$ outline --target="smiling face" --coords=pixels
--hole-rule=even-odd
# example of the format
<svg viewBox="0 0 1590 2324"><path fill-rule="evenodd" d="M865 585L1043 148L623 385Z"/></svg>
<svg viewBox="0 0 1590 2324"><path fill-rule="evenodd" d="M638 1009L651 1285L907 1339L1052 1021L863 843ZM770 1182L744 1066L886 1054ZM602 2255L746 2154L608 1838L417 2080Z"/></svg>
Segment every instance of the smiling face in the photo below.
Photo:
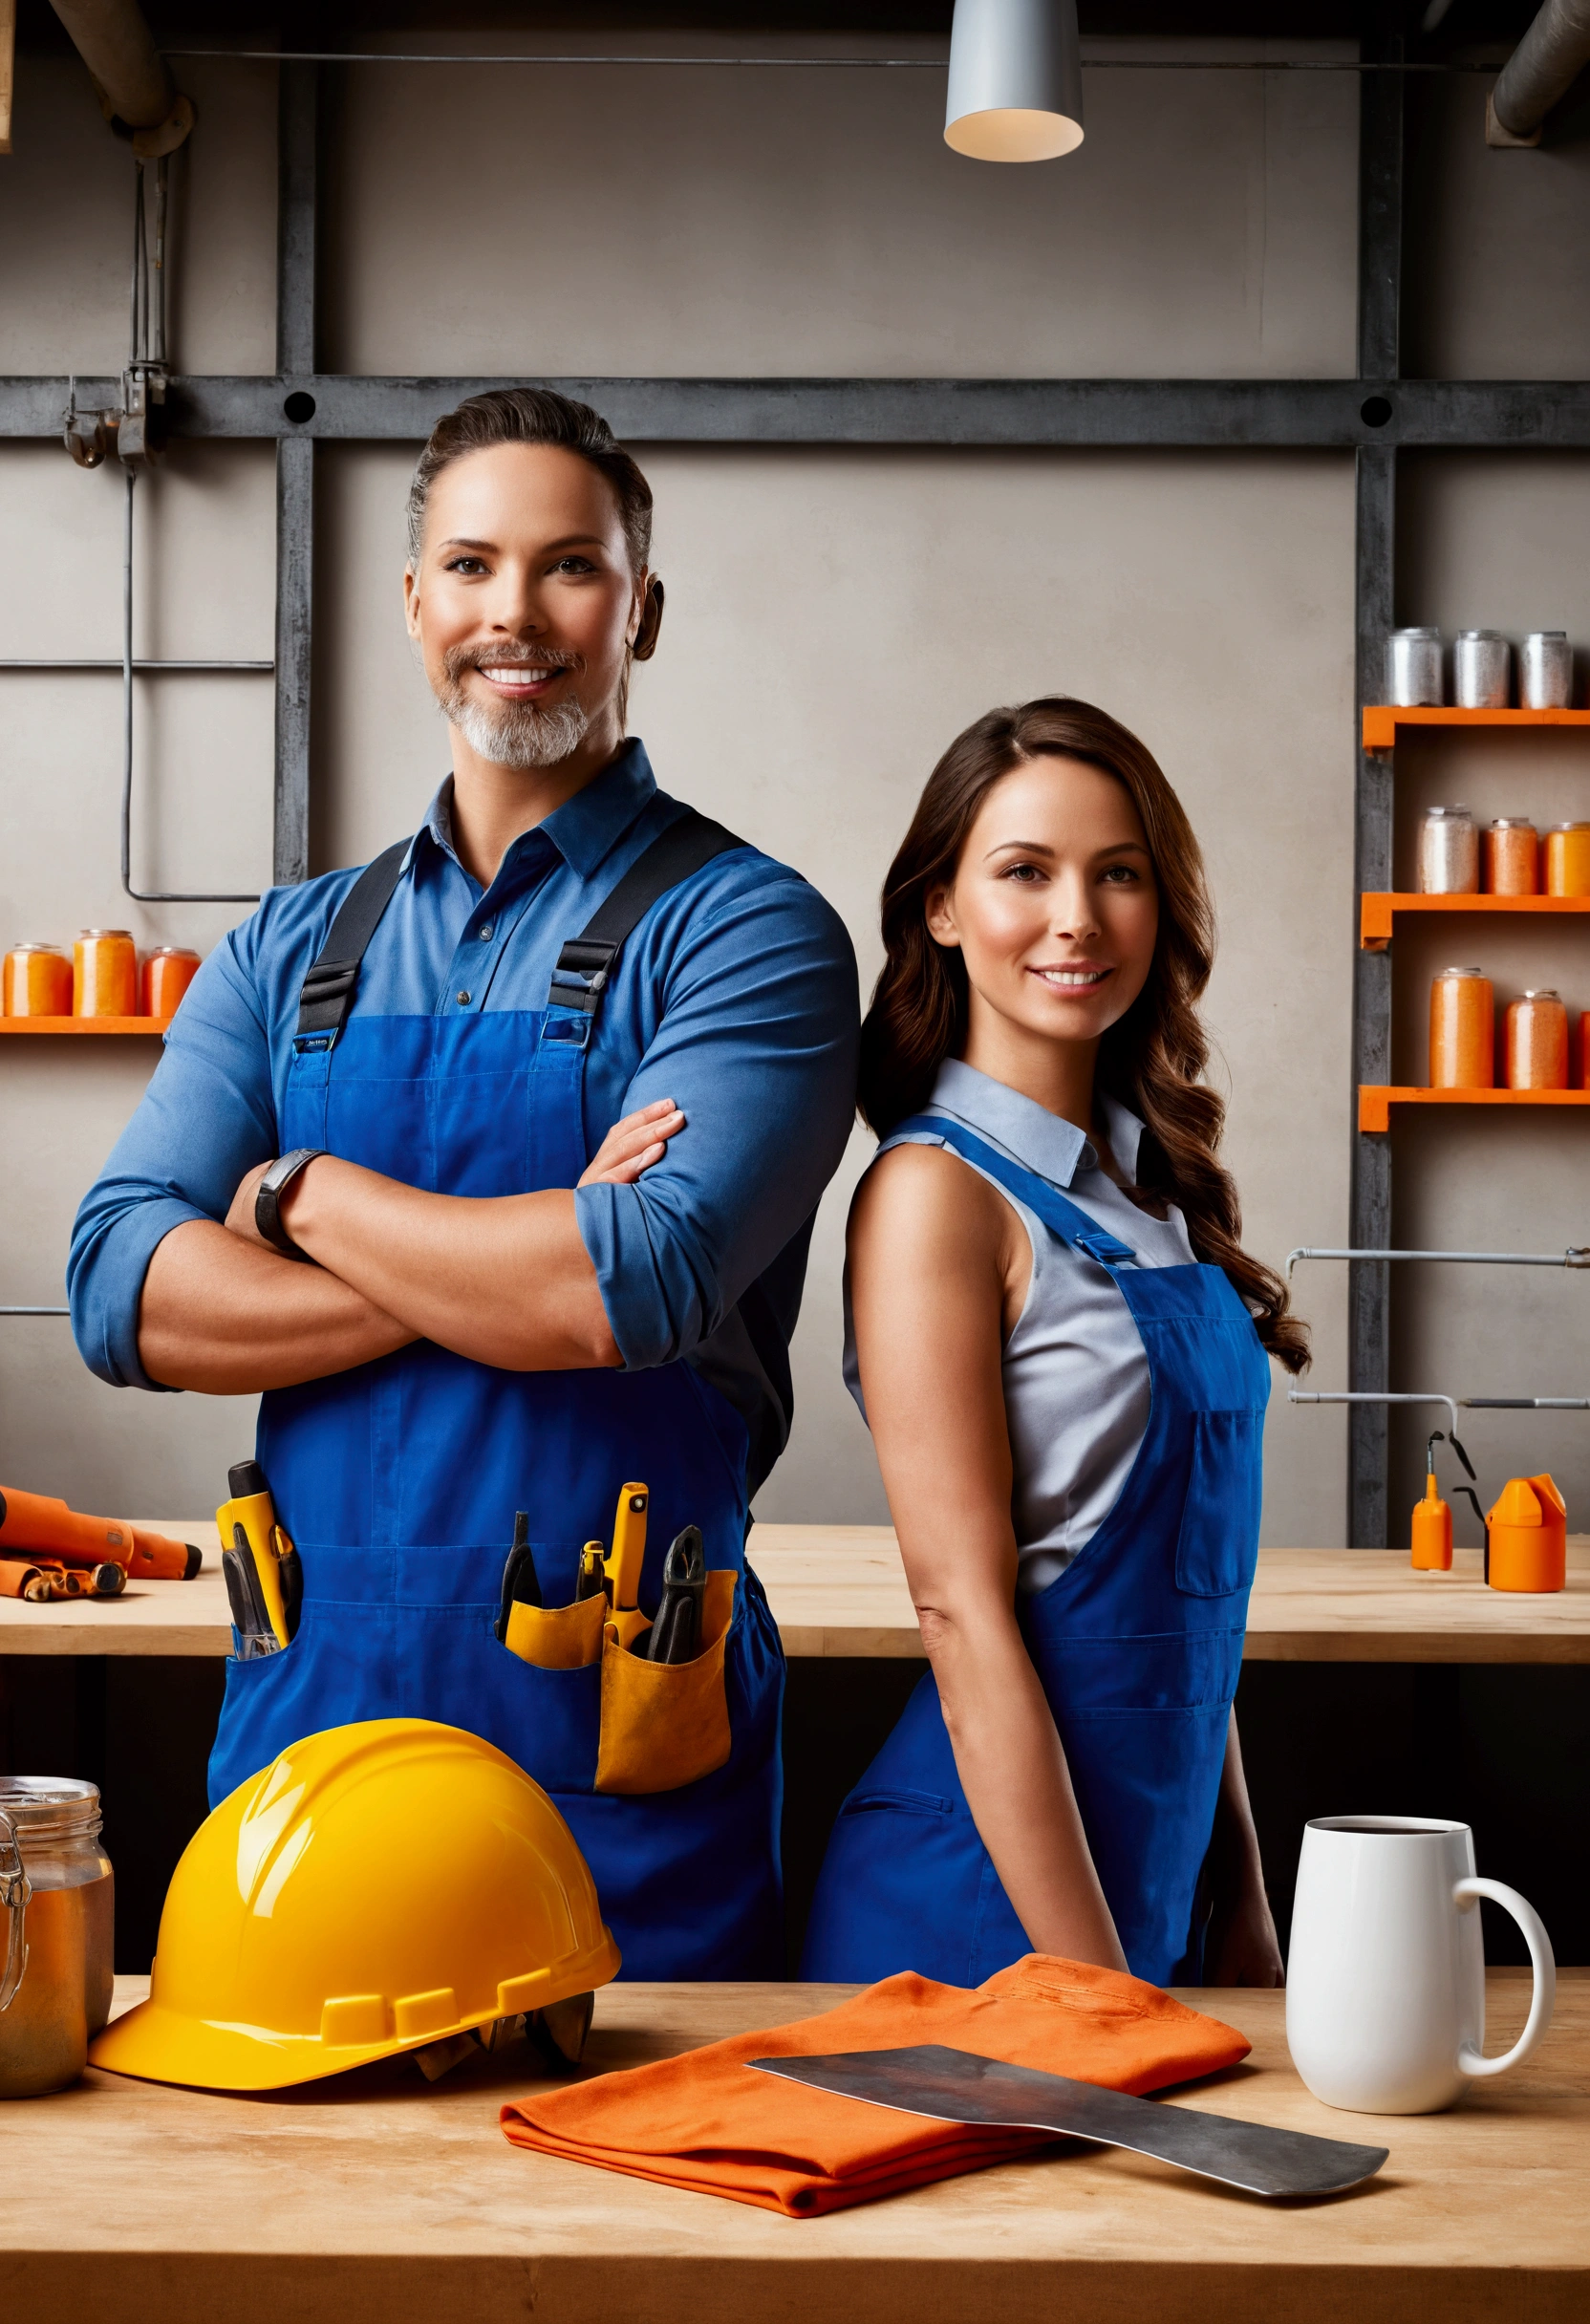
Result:
<svg viewBox="0 0 1590 2324"><path fill-rule="evenodd" d="M510 768L548 768L580 754L610 757L622 738L622 698L631 648L640 629L648 575L633 570L613 488L589 461L558 446L511 443L467 453L441 468L429 491L420 558L404 575L407 619L434 693L464 748L488 764Z"/></svg>
<svg viewBox="0 0 1590 2324"><path fill-rule="evenodd" d="M926 900L927 926L935 942L961 950L969 984L968 1060L1021 1087L1054 1044L1092 1046L1128 1010L1150 978L1158 928L1158 894L1143 825L1125 785L1089 763L1052 753L1024 761L990 787L969 829L951 883L930 891Z"/></svg>

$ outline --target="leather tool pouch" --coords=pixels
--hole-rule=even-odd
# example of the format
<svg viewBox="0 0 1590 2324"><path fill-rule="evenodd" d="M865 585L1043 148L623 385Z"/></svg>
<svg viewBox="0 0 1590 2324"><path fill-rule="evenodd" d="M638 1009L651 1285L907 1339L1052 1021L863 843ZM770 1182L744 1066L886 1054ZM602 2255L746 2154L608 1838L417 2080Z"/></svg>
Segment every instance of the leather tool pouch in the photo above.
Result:
<svg viewBox="0 0 1590 2324"><path fill-rule="evenodd" d="M596 1792L634 1796L669 1792L698 1780L726 1764L732 1745L725 1687L725 1650L734 1609L738 1574L727 1569L707 1574L699 1653L689 1664L654 1665L605 1637L602 1642L601 1700Z"/></svg>
<svg viewBox="0 0 1590 2324"><path fill-rule="evenodd" d="M508 1650L538 1668L557 1670L576 1669L597 1662L603 1651L603 1622L608 1611L605 1597L596 1595L560 1608L547 1609L517 1602L510 1608L505 1643Z"/></svg>

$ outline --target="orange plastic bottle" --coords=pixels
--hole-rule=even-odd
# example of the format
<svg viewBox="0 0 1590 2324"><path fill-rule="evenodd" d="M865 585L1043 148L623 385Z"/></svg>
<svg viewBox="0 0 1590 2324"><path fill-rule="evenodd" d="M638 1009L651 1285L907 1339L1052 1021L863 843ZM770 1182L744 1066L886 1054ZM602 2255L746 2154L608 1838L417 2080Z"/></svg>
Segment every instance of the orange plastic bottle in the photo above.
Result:
<svg viewBox="0 0 1590 2324"><path fill-rule="evenodd" d="M1432 1469L1428 1474L1425 1497L1413 1508L1411 1523L1411 1565L1415 1570L1448 1572L1452 1564L1452 1518L1450 1505L1439 1496L1435 1474Z"/></svg>
<svg viewBox="0 0 1590 2324"><path fill-rule="evenodd" d="M1533 1477L1511 1479L1489 1514L1489 1584L1496 1590L1548 1594L1564 1589L1566 1577L1566 1506L1549 1473Z"/></svg>
<svg viewBox="0 0 1590 2324"><path fill-rule="evenodd" d="M1478 967L1449 967L1433 979L1430 998L1429 1086L1433 1087L1489 1087L1494 1085L1494 999L1492 983Z"/></svg>

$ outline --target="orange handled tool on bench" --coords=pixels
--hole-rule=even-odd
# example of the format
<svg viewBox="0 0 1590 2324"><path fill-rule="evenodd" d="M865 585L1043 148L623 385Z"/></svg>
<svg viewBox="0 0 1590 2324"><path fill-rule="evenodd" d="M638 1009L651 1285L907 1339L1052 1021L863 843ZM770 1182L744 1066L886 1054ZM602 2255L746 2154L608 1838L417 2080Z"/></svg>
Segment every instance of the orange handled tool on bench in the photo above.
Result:
<svg viewBox="0 0 1590 2324"><path fill-rule="evenodd" d="M10 1489L0 1489L0 1560L25 1559L74 1567L97 1568L110 1560L133 1578L191 1579L201 1570L202 1553L198 1548L134 1525L130 1520L89 1516L73 1511L63 1499Z"/></svg>

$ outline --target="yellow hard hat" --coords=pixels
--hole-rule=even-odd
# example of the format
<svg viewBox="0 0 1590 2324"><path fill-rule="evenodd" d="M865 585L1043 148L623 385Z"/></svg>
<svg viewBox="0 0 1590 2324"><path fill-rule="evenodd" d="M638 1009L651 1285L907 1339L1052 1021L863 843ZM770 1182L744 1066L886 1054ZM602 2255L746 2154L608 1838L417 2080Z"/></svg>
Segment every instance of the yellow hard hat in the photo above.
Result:
<svg viewBox="0 0 1590 2324"><path fill-rule="evenodd" d="M212 1811L183 1855L164 1901L149 1998L112 2023L91 2046L91 2063L146 2078L231 2090L270 2090L324 2077L584 1994L616 1975L620 1955L601 1917L593 1881L567 1825L547 1795L505 1753L456 1727L396 1718L334 1728L300 1740Z"/></svg>

